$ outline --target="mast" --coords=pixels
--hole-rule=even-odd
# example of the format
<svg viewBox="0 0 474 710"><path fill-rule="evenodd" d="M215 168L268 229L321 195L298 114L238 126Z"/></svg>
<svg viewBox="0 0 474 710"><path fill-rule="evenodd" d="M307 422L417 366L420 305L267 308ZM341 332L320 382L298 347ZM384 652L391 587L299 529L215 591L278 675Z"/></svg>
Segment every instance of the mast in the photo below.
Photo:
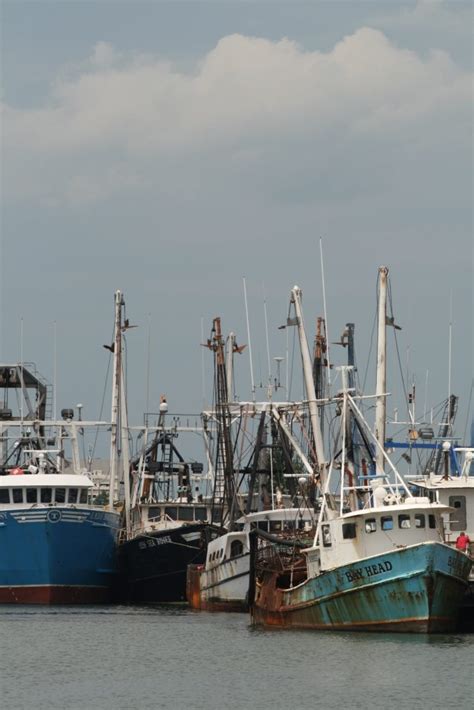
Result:
<svg viewBox="0 0 474 710"><path fill-rule="evenodd" d="M235 489L233 459L233 449L230 430L231 421L227 384L224 340L222 336L220 317L216 317L213 321L212 337L207 341L207 347L215 353L215 384L216 412L218 424L215 482L213 498L213 508L216 503L216 498L223 498L223 502L227 507L227 514L229 518L229 531L233 526L233 520ZM223 522L224 510L220 518ZM223 480L219 480L221 471Z"/></svg>
<svg viewBox="0 0 474 710"><path fill-rule="evenodd" d="M386 314L387 292L387 282L389 269L382 265L379 269L378 300L378 337L377 360L376 397L375 428L375 436L379 444L376 450L376 474L383 474L385 464L383 452L385 444L386 412Z"/></svg>
<svg viewBox="0 0 474 710"><path fill-rule="evenodd" d="M300 287L296 286L291 290L291 301L294 305L303 365L303 371L310 415L312 433L320 478L321 488L324 489L325 479L325 456L320 421L316 399L315 389L310 354L305 332L301 306L301 297L302 293Z"/></svg>
<svg viewBox="0 0 474 710"><path fill-rule="evenodd" d="M130 465L129 442L128 419L127 411L126 392L124 377L123 367L120 365L120 373L121 377L120 386L120 405L121 437L122 467L124 485L124 502L125 524L128 539L131 531L130 514Z"/></svg>
<svg viewBox="0 0 474 710"><path fill-rule="evenodd" d="M113 380L111 416L111 435L110 468L109 506L112 510L114 502L118 497L118 460L119 438L119 421L121 394L121 362L122 340L121 315L122 311L123 299L121 291L117 290L115 293L115 310L114 333L114 341L112 346L113 358Z"/></svg>

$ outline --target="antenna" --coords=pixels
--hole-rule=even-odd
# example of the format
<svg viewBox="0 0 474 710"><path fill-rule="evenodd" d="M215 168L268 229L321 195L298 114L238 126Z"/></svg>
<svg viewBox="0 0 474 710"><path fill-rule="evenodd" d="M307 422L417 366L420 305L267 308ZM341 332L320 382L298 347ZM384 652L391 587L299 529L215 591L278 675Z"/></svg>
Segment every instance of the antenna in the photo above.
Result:
<svg viewBox="0 0 474 710"><path fill-rule="evenodd" d="M452 290L450 290L450 302L449 325L448 348L448 403L451 396L452 362L452 319L453 303Z"/></svg>
<svg viewBox="0 0 474 710"><path fill-rule="evenodd" d="M251 379L251 389L254 400L255 400L255 387L253 367L252 352L251 341L250 328L248 308L247 296L246 281L244 276L243 279L244 299L245 305L246 319L249 348L250 371Z"/></svg>
<svg viewBox="0 0 474 710"><path fill-rule="evenodd" d="M23 434L23 423L24 413L23 409L24 393L24 382L23 359L23 339L24 321L22 316L20 319L20 362L21 384L20 411L21 427L21 431Z"/></svg>
<svg viewBox="0 0 474 710"><path fill-rule="evenodd" d="M205 380L205 369L204 350L205 349L201 348L201 373L202 395L202 406L205 410L206 395ZM205 318L201 317L201 343L205 343L204 336L204 319Z"/></svg>
<svg viewBox="0 0 474 710"><path fill-rule="evenodd" d="M327 345L327 349L326 353L327 357L327 375L328 387L330 387L331 383L330 357L329 356L329 341L330 343L329 334L327 313L326 300L325 278L324 271L323 248L322 242L322 238L320 236L320 258L321 268L322 284L323 304L325 324Z"/></svg>
<svg viewBox="0 0 474 710"><path fill-rule="evenodd" d="M426 419L427 413L427 403L428 387L429 371L427 368L425 378L425 395L424 400L423 417L423 421L427 420Z"/></svg>
<svg viewBox="0 0 474 710"><path fill-rule="evenodd" d="M55 320L53 323L53 420L56 421L57 419L57 323Z"/></svg>
<svg viewBox="0 0 474 710"><path fill-rule="evenodd" d="M145 410L148 414L149 410L150 388L150 361L151 339L151 313L148 313L148 323L147 346L146 371L146 396L145 400L146 402L146 406Z"/></svg>
<svg viewBox="0 0 474 710"><path fill-rule="evenodd" d="M267 307L265 289L264 283L262 283L263 296L264 308L265 330L266 338L267 360L268 368L268 380L269 386L271 383L271 363L270 354L269 337L268 326Z"/></svg>
<svg viewBox="0 0 474 710"><path fill-rule="evenodd" d="M277 389L281 387L281 363L286 359L281 356L276 356L273 358L276 363L277 373L276 372L275 385L275 389Z"/></svg>

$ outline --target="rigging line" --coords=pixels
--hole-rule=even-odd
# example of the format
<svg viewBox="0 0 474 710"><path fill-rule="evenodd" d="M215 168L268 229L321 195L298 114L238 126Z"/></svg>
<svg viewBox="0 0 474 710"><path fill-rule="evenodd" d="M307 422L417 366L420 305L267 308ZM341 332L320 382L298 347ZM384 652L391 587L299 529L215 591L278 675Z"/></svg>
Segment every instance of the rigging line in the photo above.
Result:
<svg viewBox="0 0 474 710"><path fill-rule="evenodd" d="M467 410L465 427L463 435L462 442L465 446L466 443L467 431L469 425L470 417L470 412L471 408L472 398L474 387L474 377L471 381L471 385L469 397ZM472 440L470 443L473 444Z"/></svg>
<svg viewBox="0 0 474 710"><path fill-rule="evenodd" d="M366 368L365 370L362 388L361 388L363 393L365 390L370 362L372 352L374 336L376 326L377 318L377 307L376 308L375 311L371 334L369 352L367 358ZM379 277L378 275L377 280L376 293L378 290L378 281ZM377 297L376 298L376 305L377 306Z"/></svg>
<svg viewBox="0 0 474 710"><path fill-rule="evenodd" d="M150 386L150 364L151 334L151 313L148 313L148 322L147 345L146 372L146 407L145 411L149 412Z"/></svg>
<svg viewBox="0 0 474 710"><path fill-rule="evenodd" d="M204 354L205 356L204 349L204 319L205 318L201 317L201 345L202 343L201 352L201 375L202 397L202 406L205 410L206 397L205 374L205 359Z"/></svg>
<svg viewBox="0 0 474 710"><path fill-rule="evenodd" d="M106 376L104 384L104 388L102 396L101 406L99 416L99 421L102 421L103 409L104 409L106 393L108 385L108 381L110 369L112 358L112 354L110 351L107 365ZM94 458L95 451L97 443L99 431L99 426L97 426L95 436L94 443L90 455L90 461ZM112 338L113 340L114 329L112 331Z"/></svg>
<svg viewBox="0 0 474 710"><path fill-rule="evenodd" d="M329 337L328 321L327 317L326 296L325 280L324 267L323 250L322 241L322 237L320 237L320 262L321 268L322 286L323 304L325 324L325 331L327 346L326 350L327 374L327 381L329 392L331 387L331 375L329 351L330 350L329 345L330 342Z"/></svg>
<svg viewBox="0 0 474 710"><path fill-rule="evenodd" d="M394 327L394 336L399 367L400 374L405 401L407 409L408 416L410 416L409 399L408 401L407 385L404 379L403 371L400 354L396 329ZM388 290L390 313L390 317L393 323L394 322L393 303L391 281L389 278L388 285Z"/></svg>
<svg viewBox="0 0 474 710"><path fill-rule="evenodd" d="M268 383L271 384L271 375L272 377L271 368L270 352L269 337L268 324L267 305L265 288L265 284L262 282L263 299L264 305L264 315L265 327L266 343L267 355L268 377Z"/></svg>
<svg viewBox="0 0 474 710"><path fill-rule="evenodd" d="M293 331L293 340L291 360L290 375L290 381L288 387L288 400L291 401L291 391L293 383L293 372L295 355L296 339L296 332L294 328Z"/></svg>
<svg viewBox="0 0 474 710"><path fill-rule="evenodd" d="M244 301L245 305L246 321L248 338L249 356L250 365L251 385L252 395L255 402L255 392L256 394L253 368L252 349L250 331L250 325L248 308L247 295L246 280L244 276L243 279Z"/></svg>

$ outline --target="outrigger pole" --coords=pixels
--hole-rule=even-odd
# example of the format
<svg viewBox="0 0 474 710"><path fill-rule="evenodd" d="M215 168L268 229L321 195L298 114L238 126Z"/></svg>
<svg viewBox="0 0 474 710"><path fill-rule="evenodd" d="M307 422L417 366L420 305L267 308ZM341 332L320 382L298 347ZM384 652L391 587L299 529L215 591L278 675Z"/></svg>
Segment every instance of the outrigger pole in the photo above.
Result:
<svg viewBox="0 0 474 710"><path fill-rule="evenodd" d="M376 474L380 475L384 473L385 463L384 453L386 422L386 313L388 268L382 265L379 269L378 300L378 334L377 357L376 400L375 423L375 435L376 439L380 445L376 449L375 456L376 470Z"/></svg>
<svg viewBox="0 0 474 710"><path fill-rule="evenodd" d="M322 435L315 390L311 359L304 327L301 305L301 297L302 293L300 287L296 286L291 291L291 303L294 304L296 316L296 323L292 322L288 319L288 325L297 325L301 351L305 384L311 423L312 432L317 461L317 466L320 480L321 490L325 488L326 469L325 468L326 462Z"/></svg>

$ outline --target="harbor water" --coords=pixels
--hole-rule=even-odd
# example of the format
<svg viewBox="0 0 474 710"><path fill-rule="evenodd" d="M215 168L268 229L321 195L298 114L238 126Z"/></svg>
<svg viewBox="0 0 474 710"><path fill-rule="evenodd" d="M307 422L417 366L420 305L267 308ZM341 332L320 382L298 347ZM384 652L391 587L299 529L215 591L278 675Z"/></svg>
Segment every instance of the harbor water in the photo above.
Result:
<svg viewBox="0 0 474 710"><path fill-rule="evenodd" d="M270 630L252 630L247 614L214 614L194 611L181 607L59 607L1 606L0 611L0 704L5 710L28 709L102 710L154 708L216 710L223 708L284 710L366 708L410 709L455 707L464 710L473 707L472 663L474 656L474 635L443 635L437 636Z"/></svg>

